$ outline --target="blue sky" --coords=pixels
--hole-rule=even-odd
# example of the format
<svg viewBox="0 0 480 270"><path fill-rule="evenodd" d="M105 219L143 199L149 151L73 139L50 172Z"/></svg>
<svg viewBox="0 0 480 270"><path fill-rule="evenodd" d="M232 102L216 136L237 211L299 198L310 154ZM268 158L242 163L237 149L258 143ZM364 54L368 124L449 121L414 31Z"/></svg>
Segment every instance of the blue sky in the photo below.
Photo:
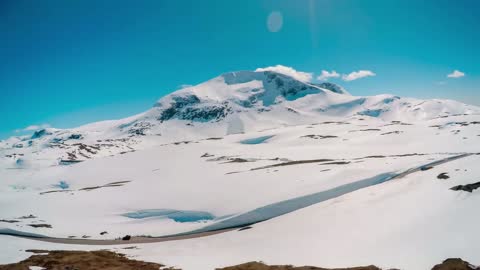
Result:
<svg viewBox="0 0 480 270"><path fill-rule="evenodd" d="M311 73L314 81L323 71L336 71L339 77L330 77L329 81L339 83L355 95L370 95L384 93L423 98L447 98L480 105L479 85L480 81L480 15L480 1L352 0L298 0L186 1L60 0L56 1L2 0L0 6L0 138L5 138L30 125L49 125L61 128L67 128L94 121L124 117L147 110L159 98L186 84L196 84L228 71L248 70L281 64L302 71ZM464 76L446 77L455 70L462 72ZM375 75L356 79L360 75Z"/></svg>

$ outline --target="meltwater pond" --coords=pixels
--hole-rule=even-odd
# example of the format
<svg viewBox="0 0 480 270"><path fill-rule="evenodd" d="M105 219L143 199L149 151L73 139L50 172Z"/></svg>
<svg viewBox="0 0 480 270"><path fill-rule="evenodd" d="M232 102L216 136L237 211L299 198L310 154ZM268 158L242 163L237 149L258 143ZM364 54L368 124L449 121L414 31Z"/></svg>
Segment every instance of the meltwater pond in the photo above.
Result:
<svg viewBox="0 0 480 270"><path fill-rule="evenodd" d="M269 139L275 136L273 135L267 135L269 136L264 136L248 139L246 139L239 142L242 144L259 144L263 143Z"/></svg>
<svg viewBox="0 0 480 270"><path fill-rule="evenodd" d="M212 220L216 218L215 216L208 212L200 211L179 210L169 209L150 209L146 210L141 210L127 213L123 214L123 216L134 219L140 219L156 217L159 218L165 218L173 220L176 222L184 223L189 222L194 222Z"/></svg>

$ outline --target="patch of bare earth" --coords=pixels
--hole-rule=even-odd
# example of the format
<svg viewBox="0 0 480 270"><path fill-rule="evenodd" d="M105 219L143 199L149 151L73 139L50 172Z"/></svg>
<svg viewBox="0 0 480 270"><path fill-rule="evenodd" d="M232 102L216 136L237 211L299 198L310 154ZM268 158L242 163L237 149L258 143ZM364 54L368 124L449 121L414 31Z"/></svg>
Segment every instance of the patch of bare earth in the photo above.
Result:
<svg viewBox="0 0 480 270"><path fill-rule="evenodd" d="M161 264L128 259L125 255L106 250L94 251L58 251L36 250L25 250L34 254L27 259L17 263L5 265L0 265L0 270L29 270L31 266L41 267L48 270L88 270L92 269L113 270L133 270L137 269L148 270L181 270L176 268L166 267ZM381 270L381 268L373 265L356 267L340 268L325 268L310 266L274 265L268 265L261 262L250 262L222 268L216 268L216 270ZM434 266L431 270L480 270L480 268L458 258L450 258ZM137 248L135 247L128 247L124 249Z"/></svg>
<svg viewBox="0 0 480 270"><path fill-rule="evenodd" d="M42 267L49 270L76 270L92 269L115 270L132 270L136 269L149 270L157 270L165 266L160 264L127 259L124 255L108 251L48 251L47 255L38 254L34 255L23 261L17 263L5 265L0 265L0 270L29 270L29 266L33 266ZM174 268L165 268L169 270Z"/></svg>
<svg viewBox="0 0 480 270"><path fill-rule="evenodd" d="M322 268L310 266L303 266L297 267L290 265L267 265L263 263L259 262L250 262L242 264L223 268L217 268L217 270L382 270L374 265L357 267L347 268L338 268L334 269Z"/></svg>
<svg viewBox="0 0 480 270"><path fill-rule="evenodd" d="M440 264L436 265L431 269L433 270L476 270L480 269L480 267L476 267L465 261L459 258L449 258L451 259L447 259Z"/></svg>

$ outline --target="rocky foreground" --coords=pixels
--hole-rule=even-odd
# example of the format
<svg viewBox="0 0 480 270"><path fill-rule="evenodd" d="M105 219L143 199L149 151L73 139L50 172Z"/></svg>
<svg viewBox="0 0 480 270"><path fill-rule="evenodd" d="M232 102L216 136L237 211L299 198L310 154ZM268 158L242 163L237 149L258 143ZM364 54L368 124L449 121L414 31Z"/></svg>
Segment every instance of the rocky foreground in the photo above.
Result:
<svg viewBox="0 0 480 270"><path fill-rule="evenodd" d="M55 251L33 250L26 250L36 254L31 256L25 260L14 264L0 265L0 270L78 270L93 269L116 270L132 270L136 269L149 270L181 270L156 263L140 261L127 258L125 255L106 250L92 251ZM335 269L310 266L303 266L297 267L290 265L267 265L261 262L249 262L243 264L221 268L217 268L217 270L380 270L382 269L374 265L346 268L335 268ZM435 265L431 270L479 270L480 268L472 265L465 261L459 258L452 258L444 261L440 264Z"/></svg>

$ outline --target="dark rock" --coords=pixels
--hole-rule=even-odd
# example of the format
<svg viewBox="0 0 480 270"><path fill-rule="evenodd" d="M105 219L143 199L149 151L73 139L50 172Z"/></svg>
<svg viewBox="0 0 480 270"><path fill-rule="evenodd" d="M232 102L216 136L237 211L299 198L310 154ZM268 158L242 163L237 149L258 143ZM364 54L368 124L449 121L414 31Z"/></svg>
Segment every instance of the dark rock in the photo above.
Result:
<svg viewBox="0 0 480 270"><path fill-rule="evenodd" d="M84 160L73 160L63 159L59 161L59 165L70 165L82 162Z"/></svg>
<svg viewBox="0 0 480 270"><path fill-rule="evenodd" d="M128 130L128 133L134 136L144 136L148 133L146 132L151 129L152 125L151 123L147 122L138 122L133 125L133 127Z"/></svg>
<svg viewBox="0 0 480 270"><path fill-rule="evenodd" d="M343 94L348 94L348 92L342 87L336 84L328 82L324 82L324 83L317 84L313 84L320 87L331 91L336 93Z"/></svg>
<svg viewBox="0 0 480 270"><path fill-rule="evenodd" d="M27 252L37 254L42 253L46 253L50 252L48 250L36 249L28 249L24 251Z"/></svg>
<svg viewBox="0 0 480 270"><path fill-rule="evenodd" d="M241 228L237 231L241 231L246 230L254 228L250 226L246 226Z"/></svg>
<svg viewBox="0 0 480 270"><path fill-rule="evenodd" d="M394 131L390 132L382 133L379 135L384 135L395 134L399 134L404 132L402 131Z"/></svg>
<svg viewBox="0 0 480 270"><path fill-rule="evenodd" d="M267 265L261 262L250 262L228 267L220 268L216 268L216 270L381 270L381 269L373 265L348 268L336 268L338 269L323 268L311 266L301 266L297 267L290 265Z"/></svg>
<svg viewBox="0 0 480 270"><path fill-rule="evenodd" d="M230 159L227 163L240 163L249 162L249 160L242 158L232 158L234 159Z"/></svg>
<svg viewBox="0 0 480 270"><path fill-rule="evenodd" d="M165 268L165 266L161 264L133 260L126 257L125 255L106 250L90 251L51 251L45 250L46 255L40 254L35 254L30 257L29 258L17 263L4 265L0 265L0 270L22 270L31 269L30 266L36 266L52 270L86 270L91 269L114 270L154 270L163 269L180 270L173 268Z"/></svg>
<svg viewBox="0 0 480 270"><path fill-rule="evenodd" d="M450 258L445 260L440 264L435 265L432 269L433 270L475 270L480 269L479 267L476 267L465 261L459 258Z"/></svg>
<svg viewBox="0 0 480 270"><path fill-rule="evenodd" d="M474 183L465 185L461 185L455 186L449 189L456 191L461 191L472 192L476 189L480 187L480 182L478 182Z"/></svg>
<svg viewBox="0 0 480 270"><path fill-rule="evenodd" d="M222 137L211 137L209 138L205 139L207 140L221 140L224 138Z"/></svg>
<svg viewBox="0 0 480 270"><path fill-rule="evenodd" d="M177 112L177 111L175 107L171 107L164 110L163 110L158 118L158 120L162 122L170 119L174 117Z"/></svg>
<svg viewBox="0 0 480 270"><path fill-rule="evenodd" d="M51 228L53 227L49 224L28 224L28 226L30 226L34 228Z"/></svg>
<svg viewBox="0 0 480 270"><path fill-rule="evenodd" d="M228 106L224 105L225 106L207 106L198 108L196 107L190 107L186 108L180 117L180 119L186 120L199 121L207 121L218 120L222 119L232 111Z"/></svg>
<svg viewBox="0 0 480 270"><path fill-rule="evenodd" d="M172 102L169 107L164 109L161 113L158 119L158 120L162 122L168 120L172 118L179 112L180 112L182 108L200 103L200 99L195 95L189 95L185 96L173 96L172 98ZM160 107L163 105L159 103L154 106L158 107Z"/></svg>
<svg viewBox="0 0 480 270"><path fill-rule="evenodd" d="M304 138L319 139L337 138L338 138L337 136L329 135L322 135L308 134L310 135L305 135L300 137L300 138Z"/></svg>
<svg viewBox="0 0 480 270"><path fill-rule="evenodd" d="M178 103L173 103L170 107L163 110L158 118L161 122L175 118L182 120L187 120L200 122L219 121L232 112L232 110L227 104L229 103L224 103L217 105L195 106L187 106L183 104L179 107Z"/></svg>
<svg viewBox="0 0 480 270"><path fill-rule="evenodd" d="M449 179L450 177L449 178L448 173L442 173L438 175L437 178L438 179Z"/></svg>
<svg viewBox="0 0 480 270"><path fill-rule="evenodd" d="M348 161L335 161L333 162L322 163L318 165L345 165L351 163Z"/></svg>
<svg viewBox="0 0 480 270"><path fill-rule="evenodd" d="M287 108L287 111L297 114L299 114L297 111L291 108Z"/></svg>
<svg viewBox="0 0 480 270"><path fill-rule="evenodd" d="M79 134L71 134L67 139L77 140L82 139L83 139L83 135Z"/></svg>
<svg viewBox="0 0 480 270"><path fill-rule="evenodd" d="M131 238L131 236L129 235L127 235L121 238L123 239L121 240L125 241L129 241Z"/></svg>
<svg viewBox="0 0 480 270"><path fill-rule="evenodd" d="M303 164L315 163L326 162L335 161L332 159L314 159L310 160L302 160L288 161L280 163L269 165L261 167L254 168L250 169L251 171L258 170L266 169L283 166L289 166Z"/></svg>
<svg viewBox="0 0 480 270"><path fill-rule="evenodd" d="M46 129L43 129L35 131L33 135L32 134L31 139L37 139L42 137L46 135L50 135L53 134L49 132L48 133Z"/></svg>
<svg viewBox="0 0 480 270"><path fill-rule="evenodd" d="M15 144L12 146L15 148L23 148L23 144L19 143Z"/></svg>
<svg viewBox="0 0 480 270"><path fill-rule="evenodd" d="M9 223L17 223L20 221L16 220L12 220L0 219L0 222Z"/></svg>
<svg viewBox="0 0 480 270"><path fill-rule="evenodd" d="M367 158L384 158L387 156L381 155L372 155L370 156L363 157L366 159ZM358 159L362 159L364 158L360 158Z"/></svg>
<svg viewBox="0 0 480 270"><path fill-rule="evenodd" d="M173 143L174 145L187 144L191 143L193 141L178 141L180 142L175 142Z"/></svg>
<svg viewBox="0 0 480 270"><path fill-rule="evenodd" d="M31 214L27 216L22 216L18 218L20 219L32 219L37 218L37 217Z"/></svg>

